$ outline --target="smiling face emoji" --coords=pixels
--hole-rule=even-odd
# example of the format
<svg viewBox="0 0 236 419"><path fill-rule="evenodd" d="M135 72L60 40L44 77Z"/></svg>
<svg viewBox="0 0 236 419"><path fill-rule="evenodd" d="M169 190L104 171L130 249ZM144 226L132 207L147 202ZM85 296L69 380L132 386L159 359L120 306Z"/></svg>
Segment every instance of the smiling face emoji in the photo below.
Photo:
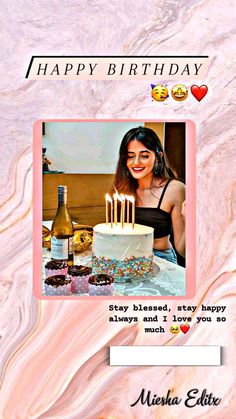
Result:
<svg viewBox="0 0 236 419"><path fill-rule="evenodd" d="M171 325L170 330L171 333L174 334L178 334L179 332L179 326L177 325Z"/></svg>
<svg viewBox="0 0 236 419"><path fill-rule="evenodd" d="M186 99L188 95L188 91L186 87L187 86L185 86L181 84L178 84L174 86L173 87L171 90L171 94L173 98L177 101L182 101Z"/></svg>
<svg viewBox="0 0 236 419"><path fill-rule="evenodd" d="M157 101L165 101L168 97L168 90L166 86L164 85L156 84L158 85L151 85L152 89L151 95L152 93L152 98Z"/></svg>

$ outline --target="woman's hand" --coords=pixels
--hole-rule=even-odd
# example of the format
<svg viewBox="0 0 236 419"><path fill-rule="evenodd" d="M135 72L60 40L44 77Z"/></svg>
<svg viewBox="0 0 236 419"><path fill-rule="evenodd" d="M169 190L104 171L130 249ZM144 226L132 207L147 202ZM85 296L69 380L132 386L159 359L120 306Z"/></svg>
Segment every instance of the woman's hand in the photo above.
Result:
<svg viewBox="0 0 236 419"><path fill-rule="evenodd" d="M173 207L171 213L174 237L174 241L175 247L177 251L181 256L185 257L185 218L186 212L185 189L185 185L177 180L173 180L170 184L170 187L168 188L169 196L173 203Z"/></svg>
<svg viewBox="0 0 236 419"><path fill-rule="evenodd" d="M182 204L181 213L184 219L184 223L185 222L186 216L186 199Z"/></svg>

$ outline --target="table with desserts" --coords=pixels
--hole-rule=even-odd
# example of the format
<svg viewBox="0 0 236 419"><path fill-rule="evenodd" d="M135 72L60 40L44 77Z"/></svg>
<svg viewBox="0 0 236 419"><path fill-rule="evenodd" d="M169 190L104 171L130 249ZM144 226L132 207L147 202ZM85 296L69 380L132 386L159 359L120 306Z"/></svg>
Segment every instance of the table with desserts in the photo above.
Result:
<svg viewBox="0 0 236 419"><path fill-rule="evenodd" d="M151 276L142 278L141 276L135 280L122 282L114 282L114 290L113 295L116 296L171 296L185 296L186 273L185 268L167 261L161 258L154 256L154 261L156 265L155 271ZM74 265L92 266L92 251L91 248L81 253L76 253L74 257ZM43 294L45 294L45 289L44 285L45 277L45 266L51 259L51 252L47 248L43 248L42 274L43 282ZM90 294L82 293L84 294L72 294L72 296L85 296Z"/></svg>

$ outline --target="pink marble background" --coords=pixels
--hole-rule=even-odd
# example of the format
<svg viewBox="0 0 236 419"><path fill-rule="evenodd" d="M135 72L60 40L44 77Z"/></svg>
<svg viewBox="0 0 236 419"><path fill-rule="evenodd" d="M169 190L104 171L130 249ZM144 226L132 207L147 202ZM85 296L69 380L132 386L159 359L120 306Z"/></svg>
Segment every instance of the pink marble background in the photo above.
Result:
<svg viewBox="0 0 236 419"><path fill-rule="evenodd" d="M133 419L220 418L234 419L236 406L234 397L235 381L235 246L236 178L234 126L235 114L235 67L233 61L235 19L233 15L234 2L214 0L119 1L39 1L26 2L11 0L2 5L1 40L0 119L1 133L0 221L1 242L0 300L1 372L0 416L4 419L52 418L63 419ZM32 295L32 127L37 118L158 118L163 119L192 118L197 124L197 293L189 302L199 306L188 335L145 335L141 324L125 327L120 324L109 326L106 302L37 301ZM210 55L210 67L204 83L208 85L210 91L200 104L191 97L181 104L171 100L163 103L151 102L149 84L145 82L131 83L126 82L28 81L24 78L31 55L100 55L153 55L178 54ZM224 349L222 367L109 367L108 349L109 345L154 344L222 345ZM143 386L159 395L165 395L169 388L172 394L182 396L191 388L206 388L223 400L218 407L205 406L188 409L182 404L178 406L129 406L138 396ZM196 315L201 315L200 303L227 305L227 323L196 324ZM173 311L180 302L170 302Z"/></svg>

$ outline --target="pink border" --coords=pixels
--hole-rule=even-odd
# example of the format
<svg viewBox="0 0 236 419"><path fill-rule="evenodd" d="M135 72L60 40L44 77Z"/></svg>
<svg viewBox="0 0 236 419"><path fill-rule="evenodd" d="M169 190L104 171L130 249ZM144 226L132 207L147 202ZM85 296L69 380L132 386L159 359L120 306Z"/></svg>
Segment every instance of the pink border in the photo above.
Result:
<svg viewBox="0 0 236 419"><path fill-rule="evenodd" d="M33 293L36 298L43 300L53 300L57 299L70 300L92 300L141 300L162 299L166 300L173 299L181 300L190 298L194 296L196 285L196 127L192 120L144 120L138 119L136 120L130 119L41 119L35 122L33 129ZM42 295L42 201L42 122L186 122L186 221L187 260L186 273L186 292L185 296L144 296L142 297L130 296L46 296Z"/></svg>

